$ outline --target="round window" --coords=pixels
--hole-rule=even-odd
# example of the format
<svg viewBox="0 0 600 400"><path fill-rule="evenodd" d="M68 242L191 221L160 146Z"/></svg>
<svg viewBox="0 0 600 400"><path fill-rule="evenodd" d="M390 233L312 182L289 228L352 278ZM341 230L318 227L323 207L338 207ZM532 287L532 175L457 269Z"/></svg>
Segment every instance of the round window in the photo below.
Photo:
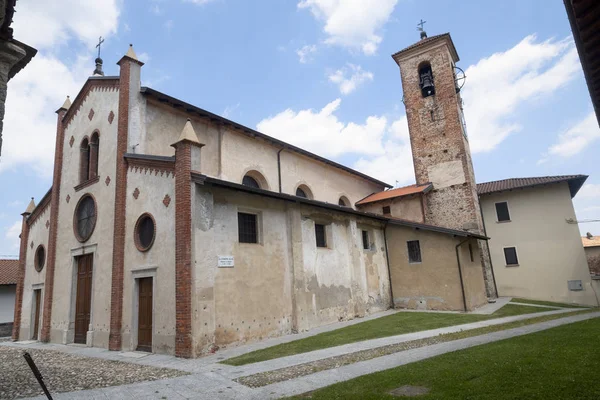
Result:
<svg viewBox="0 0 600 400"><path fill-rule="evenodd" d="M36 250L35 255L34 261L35 269L39 272L42 270L45 264L45 258L46 254L45 253L45 249L43 245L39 245Z"/></svg>
<svg viewBox="0 0 600 400"><path fill-rule="evenodd" d="M143 252L148 250L152 247L155 237L155 221L151 214L146 213L141 215L138 219L136 223L134 237L135 242L136 246L139 250Z"/></svg>
<svg viewBox="0 0 600 400"><path fill-rule="evenodd" d="M96 211L96 204L94 198L90 195L84 195L79 201L76 207L74 219L75 235L80 242L84 242L88 240L94 231L97 216Z"/></svg>

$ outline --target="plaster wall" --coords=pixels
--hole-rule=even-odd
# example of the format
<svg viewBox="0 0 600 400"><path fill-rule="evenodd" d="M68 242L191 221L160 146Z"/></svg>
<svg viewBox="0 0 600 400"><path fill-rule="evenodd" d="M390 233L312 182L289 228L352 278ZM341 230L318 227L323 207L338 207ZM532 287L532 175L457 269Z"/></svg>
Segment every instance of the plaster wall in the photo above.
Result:
<svg viewBox="0 0 600 400"><path fill-rule="evenodd" d="M14 316L15 297L16 291L16 285L0 285L0 324L9 323L13 322Z"/></svg>
<svg viewBox="0 0 600 400"><path fill-rule="evenodd" d="M77 287L75 278L77 269L76 256L93 253L93 268L90 327L88 333L88 345L107 348L110 324L110 306L114 212L114 194L118 108L118 91L114 89L95 89L90 91L71 121L65 128L61 190L59 204L54 292L52 310L51 342L68 343L73 341L74 333L75 307L74 303ZM85 136L90 136L95 129L99 131L100 142L99 146L98 181L78 191L74 189L79 183L79 172L80 144ZM75 209L79 200L88 193L95 197L97 218L95 228L90 238L84 243L79 242L74 234L73 221ZM108 117L111 111L115 114L113 122L109 122ZM89 120L89 111L94 108L93 118ZM74 139L72 148L69 143L72 135Z"/></svg>
<svg viewBox="0 0 600 400"><path fill-rule="evenodd" d="M422 202L422 196L411 196L393 199L362 205L359 208L361 211L383 215L383 207L388 206L390 207L391 215L393 217L421 223L424 223L424 218Z"/></svg>
<svg viewBox="0 0 600 400"><path fill-rule="evenodd" d="M153 319L152 349L154 353L174 354L175 350L175 206L174 174L162 171L139 169L130 166L128 173L127 190L126 225L124 271L123 318L122 324L123 330L122 342L124 350L135 350L137 346L138 302L138 287L137 279L145 277L153 277ZM155 221L155 238L152 247L146 251L139 251L135 243L135 226L140 216L145 213L151 214ZM138 193L136 199L132 193ZM167 195L170 201L164 200Z"/></svg>
<svg viewBox="0 0 600 400"><path fill-rule="evenodd" d="M598 305L592 286L586 258L577 224L568 224L565 220L576 217L567 182L481 196L481 202L487 234L491 238L489 244L499 295L521 297L541 300L592 305ZM497 222L495 203L508 201L511 222ZM507 267L503 247L516 247L519 266ZM583 291L569 291L567 280L582 280Z"/></svg>
<svg viewBox="0 0 600 400"><path fill-rule="evenodd" d="M390 303L383 235L380 226L369 221L358 221L352 216L249 194L211 187L196 185L194 207L194 241L195 279L194 320L195 350L197 354L235 343L252 341L302 330L388 308ZM259 244L238 243L237 212L257 213L259 224ZM316 248L314 233L314 222L327 224L329 249ZM372 249L361 251L362 237L359 228L370 229ZM219 256L234 256L234 266L230 268L217 267Z"/></svg>
<svg viewBox="0 0 600 400"><path fill-rule="evenodd" d="M445 310L464 310L461 286L455 247L465 238L455 238L449 235L434 232L430 232L392 225L388 225L387 233L392 289L395 307L399 308ZM470 240L461 245L459 252L468 311L487 303L481 266L479 259L479 250L475 240ZM420 245L422 262L418 263L409 263L407 241L418 240ZM468 248L470 242L473 253L473 261L471 261Z"/></svg>
<svg viewBox="0 0 600 400"><path fill-rule="evenodd" d="M40 328L41 326L41 316L43 308L43 301L44 291L43 287L45 280L47 260L49 232L45 222L50 220L50 206L48 205L29 228L29 233L27 249L25 275L23 289L23 296L21 318L21 327L19 332L20 340L27 340L32 339L32 333L34 314L33 305L33 289L42 289L40 307ZM46 260L44 262L44 267L39 273L35 268L35 253L39 245L43 245L45 249Z"/></svg>

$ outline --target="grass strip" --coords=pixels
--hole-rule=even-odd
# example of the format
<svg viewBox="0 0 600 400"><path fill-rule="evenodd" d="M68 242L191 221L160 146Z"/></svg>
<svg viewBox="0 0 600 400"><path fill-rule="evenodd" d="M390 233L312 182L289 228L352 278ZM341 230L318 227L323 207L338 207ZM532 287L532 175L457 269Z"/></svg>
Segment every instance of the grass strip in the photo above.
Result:
<svg viewBox="0 0 600 400"><path fill-rule="evenodd" d="M593 308L589 306L585 306L577 304L559 303L546 301L534 300L527 299L521 298L511 298L511 302L537 305L554 307L575 308Z"/></svg>
<svg viewBox="0 0 600 400"><path fill-rule="evenodd" d="M583 310L566 313L536 317L529 319L452 333L444 334L433 337L395 344L356 352L319 360L307 363L238 378L234 380L244 385L255 388L300 377L322 371L337 368L354 363L408 350L485 334L524 326L566 317L590 312L593 310Z"/></svg>
<svg viewBox="0 0 600 400"><path fill-rule="evenodd" d="M492 314L486 315L450 313L400 312L387 316L359 323L354 325L286 343L251 352L222 361L223 364L239 366L312 351L367 340L463 324L504 317L543 312L552 310L538 307L507 304Z"/></svg>

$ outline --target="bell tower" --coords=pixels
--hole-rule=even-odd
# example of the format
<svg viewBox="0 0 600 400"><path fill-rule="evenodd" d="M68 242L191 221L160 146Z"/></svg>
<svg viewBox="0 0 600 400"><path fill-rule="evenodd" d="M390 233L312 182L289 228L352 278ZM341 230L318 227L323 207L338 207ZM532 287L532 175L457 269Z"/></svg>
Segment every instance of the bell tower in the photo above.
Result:
<svg viewBox="0 0 600 400"><path fill-rule="evenodd" d="M434 189L426 195L425 223L477 233L484 233L483 225L476 188L476 184L464 118L460 89L464 76L459 68L454 65L460 60L449 33L428 37L421 27L421 40L414 44L392 55L400 69L403 91L403 99L406 109L416 181L419 185L431 182ZM495 293L490 264L485 243L480 241L480 248L484 254L483 267L489 297L495 297Z"/></svg>

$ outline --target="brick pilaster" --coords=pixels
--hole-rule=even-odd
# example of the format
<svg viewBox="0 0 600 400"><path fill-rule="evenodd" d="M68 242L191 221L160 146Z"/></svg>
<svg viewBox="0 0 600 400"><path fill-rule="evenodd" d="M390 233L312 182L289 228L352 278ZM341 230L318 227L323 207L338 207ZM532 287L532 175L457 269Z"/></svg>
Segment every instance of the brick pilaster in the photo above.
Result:
<svg viewBox="0 0 600 400"><path fill-rule="evenodd" d="M51 319L53 297L54 276L56 261L56 248L58 232L58 225L60 198L60 189L62 178L62 172L64 141L64 129L63 118L68 110L63 106L58 111L54 166L53 176L52 195L50 202L50 218L48 248L44 290L43 314L40 340L47 343L50 339Z"/></svg>
<svg viewBox="0 0 600 400"><path fill-rule="evenodd" d="M192 143L185 140L174 144L175 150L175 213L177 217L175 223L176 254L175 259L176 307L176 323L175 356L189 358L193 356L192 343L192 306L191 302L192 292L192 250L191 193L191 149Z"/></svg>
<svg viewBox="0 0 600 400"><path fill-rule="evenodd" d="M20 239L19 266L18 276L15 299L14 318L12 336L13 341L19 340L22 310L22 305L25 273L29 227L27 220L30 214L26 212L22 214L23 217L21 234Z"/></svg>
<svg viewBox="0 0 600 400"><path fill-rule="evenodd" d="M111 309L109 344L109 350L122 350L122 336L121 332L122 326L124 265L126 217L127 166L124 156L127 150L130 82L131 62L128 57L124 57L119 61L120 71L118 117L117 134L117 154L115 184L114 223L111 298Z"/></svg>

